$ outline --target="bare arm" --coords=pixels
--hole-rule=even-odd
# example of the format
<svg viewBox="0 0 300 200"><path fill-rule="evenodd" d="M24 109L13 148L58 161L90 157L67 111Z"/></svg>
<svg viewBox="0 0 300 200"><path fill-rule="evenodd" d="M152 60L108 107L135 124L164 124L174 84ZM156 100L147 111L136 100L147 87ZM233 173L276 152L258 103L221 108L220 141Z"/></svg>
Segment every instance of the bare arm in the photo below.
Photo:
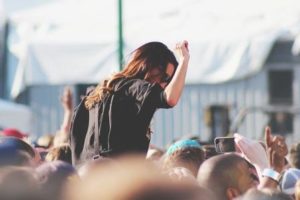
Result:
<svg viewBox="0 0 300 200"><path fill-rule="evenodd" d="M179 63L176 71L171 81L164 90L167 103L171 106L175 106L178 102L182 93L184 87L187 70L190 56L189 53L188 46L188 42L186 41L182 41L176 45L176 51L179 57Z"/></svg>
<svg viewBox="0 0 300 200"><path fill-rule="evenodd" d="M64 111L64 115L63 122L60 128L60 131L65 133L66 135L69 132L71 121L72 116L73 112L73 102L71 89L68 87L67 86L64 90L64 93L61 99L62 104Z"/></svg>

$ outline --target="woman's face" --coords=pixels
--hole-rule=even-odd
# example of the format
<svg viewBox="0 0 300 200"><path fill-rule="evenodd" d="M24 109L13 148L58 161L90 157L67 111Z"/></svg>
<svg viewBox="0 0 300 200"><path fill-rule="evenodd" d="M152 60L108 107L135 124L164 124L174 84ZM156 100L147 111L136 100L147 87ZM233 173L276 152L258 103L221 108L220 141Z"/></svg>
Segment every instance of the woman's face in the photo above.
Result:
<svg viewBox="0 0 300 200"><path fill-rule="evenodd" d="M149 82L153 83L157 83L163 88L164 88L168 85L172 78L174 74L175 70L175 68L173 64L169 63L167 66L166 71L164 72L160 72L162 71L158 68L154 68L154 69L150 71L149 80Z"/></svg>

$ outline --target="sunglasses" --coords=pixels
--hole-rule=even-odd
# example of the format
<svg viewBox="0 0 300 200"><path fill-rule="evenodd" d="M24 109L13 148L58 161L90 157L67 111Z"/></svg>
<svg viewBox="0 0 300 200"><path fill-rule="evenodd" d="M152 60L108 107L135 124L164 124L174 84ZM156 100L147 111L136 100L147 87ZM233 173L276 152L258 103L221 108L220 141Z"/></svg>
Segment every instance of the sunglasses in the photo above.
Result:
<svg viewBox="0 0 300 200"><path fill-rule="evenodd" d="M156 75L151 75L151 77L155 79L159 79L161 83L168 83L172 80L173 76L169 76L168 74L164 72L165 73L154 74Z"/></svg>

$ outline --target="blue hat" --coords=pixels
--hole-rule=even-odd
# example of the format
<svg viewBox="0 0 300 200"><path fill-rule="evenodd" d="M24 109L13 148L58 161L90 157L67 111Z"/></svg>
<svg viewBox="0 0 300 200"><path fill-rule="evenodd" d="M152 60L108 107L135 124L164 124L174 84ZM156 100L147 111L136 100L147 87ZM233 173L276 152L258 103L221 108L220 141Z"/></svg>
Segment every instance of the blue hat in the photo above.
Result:
<svg viewBox="0 0 300 200"><path fill-rule="evenodd" d="M167 151L167 155L171 155L172 154L179 149L190 148L194 148L201 149L201 145L195 140L185 139L187 140L182 140L178 141L169 147Z"/></svg>
<svg viewBox="0 0 300 200"><path fill-rule="evenodd" d="M284 173L280 182L280 186L282 191L283 192L287 194L291 195L295 194L295 186L298 180L300 180L300 169L294 168L288 168Z"/></svg>
<svg viewBox="0 0 300 200"><path fill-rule="evenodd" d="M34 150L29 144L22 140L14 137L2 137L1 135L0 140L0 166L6 166L15 165L19 166L25 164L26 158L27 156L24 157L24 154L21 152L24 152L30 156L32 158L34 158L35 154Z"/></svg>

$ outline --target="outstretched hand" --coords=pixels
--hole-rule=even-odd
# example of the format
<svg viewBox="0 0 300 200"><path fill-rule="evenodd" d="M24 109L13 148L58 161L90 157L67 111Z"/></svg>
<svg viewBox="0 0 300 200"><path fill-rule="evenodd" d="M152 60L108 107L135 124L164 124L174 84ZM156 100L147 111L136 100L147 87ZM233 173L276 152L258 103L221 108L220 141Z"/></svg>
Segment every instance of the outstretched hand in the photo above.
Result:
<svg viewBox="0 0 300 200"><path fill-rule="evenodd" d="M73 109L73 102L71 88L69 87L65 87L64 89L63 96L61 98L61 102L64 109L64 110L69 111Z"/></svg>
<svg viewBox="0 0 300 200"><path fill-rule="evenodd" d="M271 167L275 170L280 173L284 169L285 163L285 157L288 153L288 149L284 137L280 136L274 136L272 135L270 127L266 127L265 130L265 140L267 147L267 151L269 163Z"/></svg>

